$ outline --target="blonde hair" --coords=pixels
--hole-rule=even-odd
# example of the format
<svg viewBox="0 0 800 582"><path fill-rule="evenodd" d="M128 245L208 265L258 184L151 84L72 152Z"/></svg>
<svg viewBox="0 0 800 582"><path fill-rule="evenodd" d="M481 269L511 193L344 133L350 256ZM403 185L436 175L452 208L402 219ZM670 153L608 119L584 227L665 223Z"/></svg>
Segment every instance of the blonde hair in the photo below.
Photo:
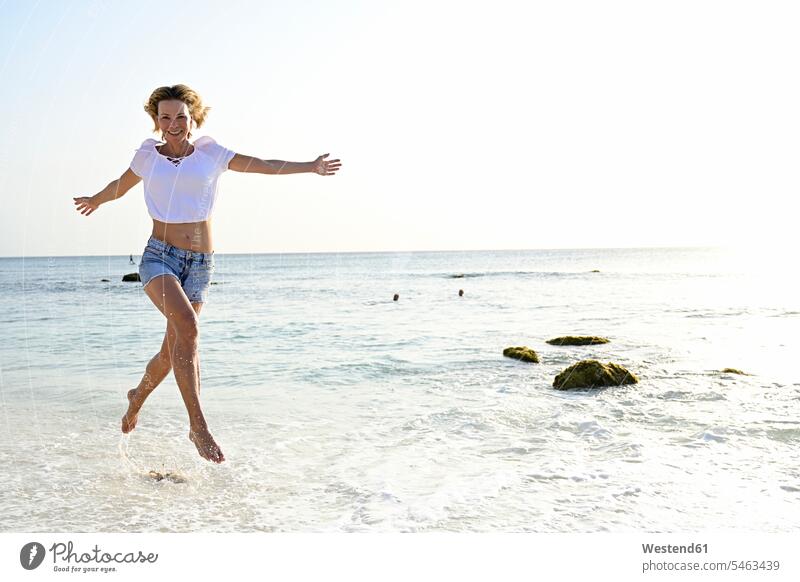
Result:
<svg viewBox="0 0 800 582"><path fill-rule="evenodd" d="M210 107L205 106L199 94L195 91L187 86L182 84L171 86L165 86L157 88L153 91L144 107L145 112L151 117L154 123L154 132L159 131L158 116L158 103L165 100L179 100L186 104L189 110L191 117L198 128L202 126L208 114Z"/></svg>

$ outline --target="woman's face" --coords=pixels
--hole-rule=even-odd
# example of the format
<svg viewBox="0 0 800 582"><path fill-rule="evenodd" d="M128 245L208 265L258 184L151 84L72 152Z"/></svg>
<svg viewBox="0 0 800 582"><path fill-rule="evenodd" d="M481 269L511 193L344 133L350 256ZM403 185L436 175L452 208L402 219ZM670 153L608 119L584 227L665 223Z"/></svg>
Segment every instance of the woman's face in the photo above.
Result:
<svg viewBox="0 0 800 582"><path fill-rule="evenodd" d="M179 143L188 139L188 135L194 127L194 123L190 115L188 107L185 103L179 100L165 100L158 103L158 122L160 130L164 135L167 142L174 143Z"/></svg>

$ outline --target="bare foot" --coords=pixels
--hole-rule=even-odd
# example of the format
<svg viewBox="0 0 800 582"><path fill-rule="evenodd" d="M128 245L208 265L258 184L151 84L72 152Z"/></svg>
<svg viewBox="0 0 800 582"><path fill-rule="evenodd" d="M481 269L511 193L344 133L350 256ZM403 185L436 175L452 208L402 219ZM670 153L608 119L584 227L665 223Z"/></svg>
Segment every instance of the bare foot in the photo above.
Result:
<svg viewBox="0 0 800 582"><path fill-rule="evenodd" d="M215 441L208 430L200 430L196 432L190 430L189 438L195 445L201 457L216 463L220 463L225 460L224 456L220 448Z"/></svg>
<svg viewBox="0 0 800 582"><path fill-rule="evenodd" d="M138 414L141 407L142 403L135 399L136 389L132 389L126 394L129 401L129 407L122 419L122 432L127 434L135 428L138 418Z"/></svg>

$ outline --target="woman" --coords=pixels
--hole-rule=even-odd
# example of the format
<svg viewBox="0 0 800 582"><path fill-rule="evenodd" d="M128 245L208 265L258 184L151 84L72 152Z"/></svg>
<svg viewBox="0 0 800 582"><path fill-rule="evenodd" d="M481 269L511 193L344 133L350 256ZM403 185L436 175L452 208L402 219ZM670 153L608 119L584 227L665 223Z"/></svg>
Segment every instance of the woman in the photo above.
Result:
<svg viewBox="0 0 800 582"><path fill-rule="evenodd" d="M217 196L217 180L225 170L269 174L286 174L312 172L325 176L334 175L341 165L340 160L324 160L329 154L320 155L315 161L299 163L276 160L264 160L236 153L221 146L209 137L202 137L191 143L192 130L202 126L209 110L196 92L183 84L155 89L144 108L163 138L161 143L151 139L146 140L137 151L130 166L120 177L94 196L73 198L77 210L87 217L103 204L121 197L143 179L146 204L153 221L153 230L140 262L140 277L146 294L167 319L167 327L161 349L150 361L139 385L128 393L129 407L122 420L122 432L127 433L134 429L140 409L147 398L172 369L189 415L190 427L189 437L203 458L218 463L224 461L224 455L208 429L199 401L200 381L198 350L199 318L214 267L214 256L211 229L211 216Z"/></svg>

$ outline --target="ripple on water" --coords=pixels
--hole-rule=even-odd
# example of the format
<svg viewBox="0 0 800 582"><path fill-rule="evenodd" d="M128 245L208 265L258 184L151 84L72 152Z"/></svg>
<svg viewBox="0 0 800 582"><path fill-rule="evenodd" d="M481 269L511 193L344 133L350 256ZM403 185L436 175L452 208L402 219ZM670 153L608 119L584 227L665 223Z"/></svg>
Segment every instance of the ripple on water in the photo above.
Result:
<svg viewBox="0 0 800 582"><path fill-rule="evenodd" d="M800 444L800 427L794 427L790 428L770 428L765 431L766 436L771 440L787 444Z"/></svg>
<svg viewBox="0 0 800 582"><path fill-rule="evenodd" d="M575 430L576 434L583 438L593 438L602 440L606 440L614 436L612 432L602 426L596 421L588 421L580 422L576 425Z"/></svg>
<svg viewBox="0 0 800 582"><path fill-rule="evenodd" d="M706 430L702 432L694 435L694 443L697 444L698 442L705 443L724 443L728 441L726 437L721 434L717 434L714 430Z"/></svg>

